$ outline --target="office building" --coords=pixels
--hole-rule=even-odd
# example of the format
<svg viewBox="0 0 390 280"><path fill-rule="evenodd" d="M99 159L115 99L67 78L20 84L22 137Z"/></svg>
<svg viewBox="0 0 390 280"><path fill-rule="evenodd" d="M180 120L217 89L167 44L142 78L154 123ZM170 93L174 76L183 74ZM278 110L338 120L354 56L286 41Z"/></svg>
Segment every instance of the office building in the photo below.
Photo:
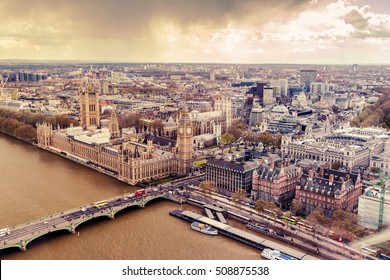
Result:
<svg viewBox="0 0 390 280"><path fill-rule="evenodd" d="M300 84L304 86L305 90L305 92L309 92L310 90L310 84L317 81L317 71L315 70L301 70L300 73Z"/></svg>

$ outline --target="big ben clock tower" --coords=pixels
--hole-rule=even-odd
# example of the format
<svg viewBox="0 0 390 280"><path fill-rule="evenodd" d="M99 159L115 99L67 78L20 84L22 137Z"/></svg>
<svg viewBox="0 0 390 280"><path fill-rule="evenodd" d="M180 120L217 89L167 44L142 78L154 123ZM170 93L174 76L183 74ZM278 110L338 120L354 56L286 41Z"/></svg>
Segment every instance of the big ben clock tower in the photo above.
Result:
<svg viewBox="0 0 390 280"><path fill-rule="evenodd" d="M177 138L178 156L178 175L187 175L190 171L192 167L192 152L193 150L192 145L193 127L192 122L189 117L187 106L185 105L182 115L179 121Z"/></svg>

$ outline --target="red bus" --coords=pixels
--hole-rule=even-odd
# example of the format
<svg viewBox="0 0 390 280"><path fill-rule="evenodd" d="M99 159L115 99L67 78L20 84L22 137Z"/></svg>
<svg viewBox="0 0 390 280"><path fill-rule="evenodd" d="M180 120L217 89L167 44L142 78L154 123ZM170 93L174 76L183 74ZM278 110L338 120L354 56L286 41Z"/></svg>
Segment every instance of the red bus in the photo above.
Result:
<svg viewBox="0 0 390 280"><path fill-rule="evenodd" d="M139 189L141 190L137 190L135 193L135 196L138 196L146 194L145 193L145 189Z"/></svg>
<svg viewBox="0 0 390 280"><path fill-rule="evenodd" d="M328 236L332 239L336 241L342 242L343 241L342 237L335 234L334 233L333 231L330 231Z"/></svg>

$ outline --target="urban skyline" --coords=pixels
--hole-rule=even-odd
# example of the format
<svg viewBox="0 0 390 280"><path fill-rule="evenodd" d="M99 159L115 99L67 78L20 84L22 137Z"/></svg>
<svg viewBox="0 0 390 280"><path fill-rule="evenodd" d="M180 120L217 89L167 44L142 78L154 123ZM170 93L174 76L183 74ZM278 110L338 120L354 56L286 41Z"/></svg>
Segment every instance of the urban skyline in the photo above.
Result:
<svg viewBox="0 0 390 280"><path fill-rule="evenodd" d="M324 1L308 0L270 1L197 1L193 2L169 0L163 1L82 1L44 1L34 2L19 0L15 1L3 1L0 7L3 29L0 47L0 59L43 60L70 60L119 62L206 63L248 63L252 64L273 63L306 64L389 64L385 54L390 51L390 8L385 1L361 0L348 1L344 0L330 0Z"/></svg>

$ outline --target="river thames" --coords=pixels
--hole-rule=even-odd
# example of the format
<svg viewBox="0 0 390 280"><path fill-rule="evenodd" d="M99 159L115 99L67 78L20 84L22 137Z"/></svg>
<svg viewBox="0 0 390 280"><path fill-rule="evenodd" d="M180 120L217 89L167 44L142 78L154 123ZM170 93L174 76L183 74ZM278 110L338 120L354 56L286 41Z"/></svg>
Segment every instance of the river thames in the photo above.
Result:
<svg viewBox="0 0 390 280"><path fill-rule="evenodd" d="M209 236L193 231L188 223L169 215L169 211L181 206L169 201L161 200L150 203L143 209L136 207L118 213L113 220L106 218L98 218L76 228L76 233L72 234L64 231L50 234L33 241L27 247L27 251L22 252L17 249L8 249L0 253L0 258L4 260L165 260L232 260L261 259L259 251L253 248L223 236ZM2 169L0 176L0 189L2 200L0 207L1 217L0 228L9 227L52 214L138 189L56 155L19 141L0 133L0 165ZM183 208L201 213L199 209L184 203ZM229 224L244 228L242 224L230 220Z"/></svg>

